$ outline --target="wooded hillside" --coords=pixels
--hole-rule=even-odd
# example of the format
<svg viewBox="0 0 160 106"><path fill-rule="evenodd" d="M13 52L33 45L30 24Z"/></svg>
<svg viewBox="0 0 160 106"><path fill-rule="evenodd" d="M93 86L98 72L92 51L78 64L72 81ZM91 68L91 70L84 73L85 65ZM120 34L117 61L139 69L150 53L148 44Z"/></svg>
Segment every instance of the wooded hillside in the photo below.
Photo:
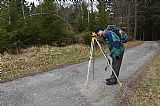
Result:
<svg viewBox="0 0 160 106"><path fill-rule="evenodd" d="M156 40L160 39L160 0L38 0L40 4L36 5L35 3L30 3L26 0L1 0L0 5L0 51L2 54L5 50L10 53L13 53L21 48L23 48L34 45L47 45L45 44L56 46L64 46L66 45L80 42L81 43L87 43L89 38L89 32L94 31L97 27L106 28L110 24L115 24L123 28L127 33L131 39L148 40Z"/></svg>

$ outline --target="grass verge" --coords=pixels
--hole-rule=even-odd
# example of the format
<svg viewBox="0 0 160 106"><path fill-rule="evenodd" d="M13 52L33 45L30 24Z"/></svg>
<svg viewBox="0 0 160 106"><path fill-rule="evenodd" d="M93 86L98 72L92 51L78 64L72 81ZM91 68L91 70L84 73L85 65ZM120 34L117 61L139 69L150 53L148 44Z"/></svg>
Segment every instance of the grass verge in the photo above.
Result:
<svg viewBox="0 0 160 106"><path fill-rule="evenodd" d="M158 54L150 61L150 63L145 70L145 73L143 73L140 75L139 75L138 79L135 80L138 81L134 83L134 86L130 86L132 87L128 89L128 93L129 92L127 97L123 95L119 100L119 101L116 106L128 106L128 98L129 99L131 104L129 106L160 106L160 54ZM158 42L159 47L160 46L160 42ZM158 52L159 53L160 53L160 47Z"/></svg>
<svg viewBox="0 0 160 106"><path fill-rule="evenodd" d="M4 82L12 80L18 78L30 75L34 75L34 74L47 71L50 69L56 68L64 66L81 62L87 60L89 56L89 46L84 45L80 45L76 44L77 45L73 45L64 47L54 47L46 45L45 46L37 47L32 47L25 49L23 49L21 54L17 55L10 54L6 53L4 55L0 55L0 63L1 67L0 80L1 83ZM124 45L128 48L129 47L130 47L138 45L144 42L140 41L131 41ZM97 53L96 51L96 56L98 56L101 54L98 49ZM108 52L107 50L104 52Z"/></svg>
<svg viewBox="0 0 160 106"><path fill-rule="evenodd" d="M142 79L140 79L140 80L136 86L136 88L132 91L131 91L130 95L132 103L133 104L136 106L160 106L160 55L158 55L154 61L153 59L153 64L150 65L148 70L146 74L145 72L145 77L144 75Z"/></svg>

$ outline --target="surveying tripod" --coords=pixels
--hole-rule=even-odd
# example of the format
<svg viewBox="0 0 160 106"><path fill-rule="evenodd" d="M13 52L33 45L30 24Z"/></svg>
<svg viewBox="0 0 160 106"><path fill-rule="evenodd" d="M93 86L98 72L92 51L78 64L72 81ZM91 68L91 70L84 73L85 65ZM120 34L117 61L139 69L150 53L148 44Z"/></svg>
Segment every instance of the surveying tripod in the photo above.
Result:
<svg viewBox="0 0 160 106"><path fill-rule="evenodd" d="M93 62L93 67L92 76L94 80L94 69L95 55L95 43L97 43L101 51L104 56L106 61L107 61L107 68L106 66L105 70L109 67L111 69L115 76L121 88L122 86L122 84L119 80L115 72L112 67L112 60L111 60L107 57L102 49L102 48L96 37L97 37L97 34L96 33L92 33L91 35L92 39L91 40L90 55L88 65L87 79L86 80L85 87L88 88L89 78L90 71L91 65Z"/></svg>

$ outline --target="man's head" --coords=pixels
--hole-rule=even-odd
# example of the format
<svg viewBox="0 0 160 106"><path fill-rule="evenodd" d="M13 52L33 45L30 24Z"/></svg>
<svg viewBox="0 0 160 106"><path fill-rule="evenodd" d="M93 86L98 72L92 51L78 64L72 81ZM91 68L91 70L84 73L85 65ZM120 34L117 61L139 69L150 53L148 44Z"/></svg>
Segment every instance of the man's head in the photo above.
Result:
<svg viewBox="0 0 160 106"><path fill-rule="evenodd" d="M97 28L95 32L97 35L97 36L101 36L101 38L104 34L104 32L102 28Z"/></svg>

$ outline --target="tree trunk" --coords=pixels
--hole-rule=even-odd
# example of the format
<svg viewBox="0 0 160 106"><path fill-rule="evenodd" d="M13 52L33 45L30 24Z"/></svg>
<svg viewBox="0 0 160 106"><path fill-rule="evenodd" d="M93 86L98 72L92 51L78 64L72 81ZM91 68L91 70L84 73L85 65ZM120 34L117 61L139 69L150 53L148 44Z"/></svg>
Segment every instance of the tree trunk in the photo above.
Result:
<svg viewBox="0 0 160 106"><path fill-rule="evenodd" d="M127 27L128 25L128 32L127 30L129 36L130 34L130 5L128 5L128 20L127 25L128 23Z"/></svg>
<svg viewBox="0 0 160 106"><path fill-rule="evenodd" d="M10 10L11 6L9 5L11 5L9 0L8 1L7 3L9 4L7 4L9 16L8 14L8 19L10 26L12 24L11 21L11 17L10 13L11 11Z"/></svg>
<svg viewBox="0 0 160 106"><path fill-rule="evenodd" d="M88 8L88 32L89 31L89 27L90 19L90 12ZM89 0L87 0L88 4L88 6L89 8Z"/></svg>
<svg viewBox="0 0 160 106"><path fill-rule="evenodd" d="M27 19L26 18L25 15L24 3L25 2L21 1L22 8L23 20ZM25 24L26 26L26 21Z"/></svg>
<svg viewBox="0 0 160 106"><path fill-rule="evenodd" d="M79 3L78 3L80 7L80 13L82 21L84 20L83 14L83 10L82 3L84 1L79 1Z"/></svg>
<svg viewBox="0 0 160 106"><path fill-rule="evenodd" d="M137 0L135 0L135 21L134 34L134 39L136 39L137 29Z"/></svg>

